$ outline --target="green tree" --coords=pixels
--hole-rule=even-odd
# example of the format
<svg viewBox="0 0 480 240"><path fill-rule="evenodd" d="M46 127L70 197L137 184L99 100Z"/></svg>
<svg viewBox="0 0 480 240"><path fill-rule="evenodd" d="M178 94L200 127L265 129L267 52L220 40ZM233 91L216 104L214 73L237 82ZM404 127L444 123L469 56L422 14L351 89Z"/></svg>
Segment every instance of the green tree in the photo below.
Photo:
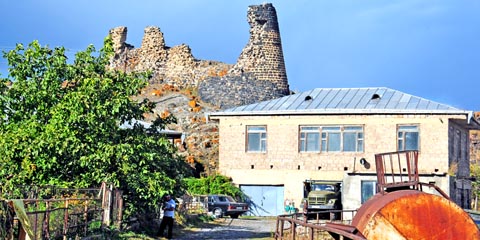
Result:
<svg viewBox="0 0 480 240"><path fill-rule="evenodd" d="M478 201L480 194L480 165L476 162L474 163L470 163L470 168L471 176L474 180L472 182L472 193L474 202L473 203L473 208L474 210L478 210Z"/></svg>
<svg viewBox="0 0 480 240"><path fill-rule="evenodd" d="M211 175L206 177L198 178L194 178L192 177L184 179L187 186L187 191L191 194L199 194L203 195L210 194L224 194L232 196L236 198L244 199L245 196L241 190L233 184L231 178L222 175L216 174L218 175Z"/></svg>
<svg viewBox="0 0 480 240"><path fill-rule="evenodd" d="M142 120L145 113L151 112L156 105L146 99L142 101L133 101L131 97L137 94L141 88L146 86L149 75L145 73L126 73L108 68L113 52L111 39L106 38L103 48L98 53L92 45L84 51L78 52L72 64L68 63L64 47L58 47L52 50L34 41L26 48L19 43L15 49L3 54L9 65L9 78L0 79L0 166L0 183L2 192L10 191L20 184L52 185L68 187L90 187L99 186L102 181L112 183L126 193L128 208L127 215L147 210L157 204L165 193L179 192L182 188L182 178L190 176L187 164L176 155L176 148L158 131L175 120L174 116L164 119L158 117L149 129L144 129L139 123L132 123L135 127L128 129L118 127L123 123L133 119Z"/></svg>

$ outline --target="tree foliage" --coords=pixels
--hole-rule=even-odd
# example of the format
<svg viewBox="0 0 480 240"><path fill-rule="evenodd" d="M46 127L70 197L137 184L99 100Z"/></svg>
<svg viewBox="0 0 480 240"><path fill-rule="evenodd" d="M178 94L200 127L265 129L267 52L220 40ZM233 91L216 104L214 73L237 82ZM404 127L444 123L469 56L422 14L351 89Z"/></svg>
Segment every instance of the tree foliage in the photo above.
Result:
<svg viewBox="0 0 480 240"><path fill-rule="evenodd" d="M208 194L224 194L232 196L238 198L245 198L241 190L233 184L231 178L221 175L216 175L211 175L207 177L197 178L186 178L185 182L187 186L187 191L191 194L199 194L203 195Z"/></svg>
<svg viewBox="0 0 480 240"><path fill-rule="evenodd" d="M4 53L9 65L9 78L0 79L0 183L2 192L10 192L16 185L23 184L52 185L68 187L90 187L99 186L102 181L111 183L123 190L127 197L131 213L155 205L166 192L181 191L182 178L189 175L188 167L183 160L176 156L176 148L158 131L175 120L174 116L164 119L158 118L148 130L138 123L133 123L132 119L142 120L145 113L151 112L155 104L147 100L133 101L131 97L137 94L141 88L146 86L149 75L145 73L126 73L109 69L108 65L113 53L111 39L107 38L102 49L98 53L92 45L85 50L76 54L73 63L68 63L63 46L51 49L34 41L28 47L18 44L14 50ZM133 128L120 128L121 123L129 122L133 124Z"/></svg>
<svg viewBox="0 0 480 240"><path fill-rule="evenodd" d="M478 204L478 199L480 195L480 165L476 162L470 164L470 168L471 176L474 180L472 182L472 194L475 202L474 203L474 207L477 207L475 210L478 210Z"/></svg>

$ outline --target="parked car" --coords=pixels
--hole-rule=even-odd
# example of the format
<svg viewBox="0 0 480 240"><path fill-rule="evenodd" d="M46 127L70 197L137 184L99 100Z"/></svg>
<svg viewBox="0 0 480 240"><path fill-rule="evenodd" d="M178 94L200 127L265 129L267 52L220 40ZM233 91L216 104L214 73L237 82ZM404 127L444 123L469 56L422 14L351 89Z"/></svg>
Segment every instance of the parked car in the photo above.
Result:
<svg viewBox="0 0 480 240"><path fill-rule="evenodd" d="M208 195L208 211L213 213L217 217L229 216L232 218L238 218L238 216L248 211L248 203L237 202L233 197L226 195L218 195Z"/></svg>

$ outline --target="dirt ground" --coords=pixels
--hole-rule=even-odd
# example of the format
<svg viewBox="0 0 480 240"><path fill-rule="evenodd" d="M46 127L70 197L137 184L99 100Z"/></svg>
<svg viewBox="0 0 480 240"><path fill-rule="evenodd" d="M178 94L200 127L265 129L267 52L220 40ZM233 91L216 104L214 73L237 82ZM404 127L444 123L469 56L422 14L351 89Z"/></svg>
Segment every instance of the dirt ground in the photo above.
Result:
<svg viewBox="0 0 480 240"><path fill-rule="evenodd" d="M184 229L179 232L174 232L173 239L183 239L187 240L200 239L257 239L267 240L273 239L274 233L275 232L276 218L271 218L258 217L254 218L240 218L236 219L226 218L218 219L213 223L205 225L200 228Z"/></svg>

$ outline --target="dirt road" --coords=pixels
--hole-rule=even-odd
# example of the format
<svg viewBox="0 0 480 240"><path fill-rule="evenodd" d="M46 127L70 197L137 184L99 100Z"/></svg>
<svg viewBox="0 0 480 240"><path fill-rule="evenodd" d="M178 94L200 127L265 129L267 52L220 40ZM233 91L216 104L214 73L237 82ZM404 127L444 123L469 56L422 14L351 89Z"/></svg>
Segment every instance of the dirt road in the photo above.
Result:
<svg viewBox="0 0 480 240"><path fill-rule="evenodd" d="M273 235L275 230L276 218L240 218L238 219L224 218L216 220L214 224L210 224L201 228L190 229L174 235L174 239L182 239L186 240L201 239L231 239L229 240L238 239L273 239Z"/></svg>

